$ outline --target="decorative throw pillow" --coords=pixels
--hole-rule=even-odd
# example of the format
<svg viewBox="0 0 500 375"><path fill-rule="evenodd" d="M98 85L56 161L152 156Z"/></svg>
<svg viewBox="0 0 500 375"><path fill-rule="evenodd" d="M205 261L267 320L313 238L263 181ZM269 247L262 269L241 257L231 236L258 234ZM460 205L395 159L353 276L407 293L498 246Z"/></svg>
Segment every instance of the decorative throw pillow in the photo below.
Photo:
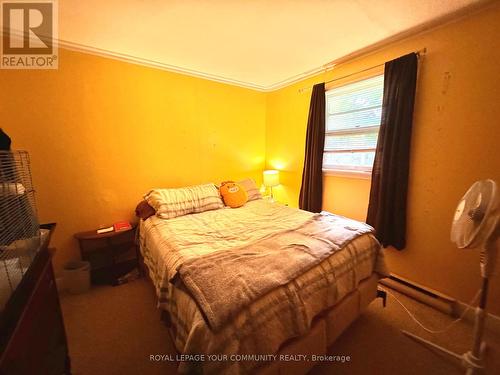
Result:
<svg viewBox="0 0 500 375"><path fill-rule="evenodd" d="M223 208L224 204L222 201L217 188L214 184L205 184L188 187L173 189L155 189L146 194L144 198L150 206L154 208L158 217L168 219L192 213L200 213L205 211Z"/></svg>
<svg viewBox="0 0 500 375"><path fill-rule="evenodd" d="M152 216L156 213L154 208L150 206L146 200L142 200L136 207L135 212L136 216L141 219L145 220Z"/></svg>
<svg viewBox="0 0 500 375"><path fill-rule="evenodd" d="M231 208L235 208L243 206L247 202L248 198L247 192L245 190L240 184L230 181L222 182L219 190L225 204Z"/></svg>
<svg viewBox="0 0 500 375"><path fill-rule="evenodd" d="M247 193L248 197L248 201L250 201L263 198L262 197L262 196L259 189L256 184L254 180L250 178L248 178L238 182L238 184L242 186L245 190Z"/></svg>

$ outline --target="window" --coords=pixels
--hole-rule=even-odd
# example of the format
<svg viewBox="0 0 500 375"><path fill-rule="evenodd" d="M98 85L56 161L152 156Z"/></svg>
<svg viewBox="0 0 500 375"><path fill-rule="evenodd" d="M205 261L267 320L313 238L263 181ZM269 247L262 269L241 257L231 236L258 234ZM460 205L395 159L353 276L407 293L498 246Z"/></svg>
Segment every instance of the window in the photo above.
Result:
<svg viewBox="0 0 500 375"><path fill-rule="evenodd" d="M371 173L374 160L376 146L381 119L383 91L383 74L329 90L326 93L326 128L323 166L324 170L347 172Z"/></svg>

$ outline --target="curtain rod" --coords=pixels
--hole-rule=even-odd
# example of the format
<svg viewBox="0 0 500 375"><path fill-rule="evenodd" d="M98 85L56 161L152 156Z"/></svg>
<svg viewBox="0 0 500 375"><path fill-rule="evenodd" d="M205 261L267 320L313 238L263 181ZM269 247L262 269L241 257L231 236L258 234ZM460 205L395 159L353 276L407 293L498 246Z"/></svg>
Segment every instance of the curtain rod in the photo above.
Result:
<svg viewBox="0 0 500 375"><path fill-rule="evenodd" d="M344 76L335 78L324 82L326 84L333 82L350 77L351 76L362 73L381 66L385 65L385 62L380 64L372 66L356 72L345 75ZM422 49L414 52L417 54L417 59L426 54L427 50L426 48L425 48ZM299 89L299 93L312 89L312 85L307 87L301 88ZM332 68L332 70L335 66L335 64Z"/></svg>

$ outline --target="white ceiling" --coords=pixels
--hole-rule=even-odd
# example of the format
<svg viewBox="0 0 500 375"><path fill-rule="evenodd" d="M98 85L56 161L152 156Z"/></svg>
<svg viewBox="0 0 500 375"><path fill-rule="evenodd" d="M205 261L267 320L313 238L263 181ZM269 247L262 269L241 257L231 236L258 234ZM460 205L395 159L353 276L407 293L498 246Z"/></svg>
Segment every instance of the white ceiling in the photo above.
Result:
<svg viewBox="0 0 500 375"><path fill-rule="evenodd" d="M177 71L264 90L279 86L283 83L291 81L299 75L315 69L329 62L366 47L399 33L465 7L482 0L237 0L106 0L59 0L59 38L82 49L99 49L101 54L127 55L129 59Z"/></svg>

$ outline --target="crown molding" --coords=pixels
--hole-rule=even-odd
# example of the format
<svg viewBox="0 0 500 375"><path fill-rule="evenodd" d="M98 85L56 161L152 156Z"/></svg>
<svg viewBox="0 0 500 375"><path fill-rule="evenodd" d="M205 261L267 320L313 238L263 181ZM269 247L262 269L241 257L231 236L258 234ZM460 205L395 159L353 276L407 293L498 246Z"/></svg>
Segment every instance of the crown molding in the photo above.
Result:
<svg viewBox="0 0 500 375"><path fill-rule="evenodd" d="M273 84L266 86L233 79L196 70L184 68L175 65L163 63L158 61L147 59L132 55L116 52L110 50L93 47L81 44L58 39L56 44L61 48L77 52L108 58L120 61L171 72L231 85L263 92L271 92L285 87L294 83L313 76L326 70L331 70L334 64L330 63L321 66L293 76Z"/></svg>
<svg viewBox="0 0 500 375"><path fill-rule="evenodd" d="M195 70L127 54L99 48L59 39L54 40L54 45L64 49L112 59L143 66L185 75L254 90L262 92L270 92L275 91L316 75L320 73L332 70L335 66L375 53L381 49L390 45L418 35L427 33L448 23L453 22L477 12L496 3L496 0L480 0L477 2L469 5L454 12L445 15L389 37L363 48L343 56L320 66L287 78L270 85L261 85ZM0 34L4 31L0 29Z"/></svg>
<svg viewBox="0 0 500 375"><path fill-rule="evenodd" d="M365 47L333 60L328 63L300 74L266 87L264 91L271 92L293 84L308 78L311 78L319 73L329 71L339 65L359 59L378 52L382 49L394 44L401 42L410 38L428 33L449 24L477 13L495 5L498 0L480 0L475 3L469 5L450 13L444 15L388 37Z"/></svg>
<svg viewBox="0 0 500 375"><path fill-rule="evenodd" d="M190 76L203 79L259 91L267 91L267 87L260 85L203 72L191 69L183 68L175 65L163 63L158 61L143 58L136 56L99 48L55 38L54 37L53 44L54 48L61 48L67 50L103 57L142 66ZM23 39L24 35L22 31L15 29L11 29L9 34L19 40ZM0 28L0 38L2 38L6 28Z"/></svg>
<svg viewBox="0 0 500 375"><path fill-rule="evenodd" d="M208 80L220 83L227 84L254 90L261 92L272 92L313 76L321 72L332 69L335 64L329 63L321 66L293 76L273 84L266 86L233 79L196 70L184 68L178 66L127 54L116 52L110 50L93 47L81 44L58 39L56 44L61 48L77 52L108 58L129 63L162 70Z"/></svg>
<svg viewBox="0 0 500 375"><path fill-rule="evenodd" d="M108 58L134 64L158 69L208 80L255 90L260 91L266 91L266 87L261 85L229 78L192 69L183 68L175 65L163 63L158 61L143 58L127 54L117 52L105 49L98 48L63 40L58 40L59 47L64 49Z"/></svg>

